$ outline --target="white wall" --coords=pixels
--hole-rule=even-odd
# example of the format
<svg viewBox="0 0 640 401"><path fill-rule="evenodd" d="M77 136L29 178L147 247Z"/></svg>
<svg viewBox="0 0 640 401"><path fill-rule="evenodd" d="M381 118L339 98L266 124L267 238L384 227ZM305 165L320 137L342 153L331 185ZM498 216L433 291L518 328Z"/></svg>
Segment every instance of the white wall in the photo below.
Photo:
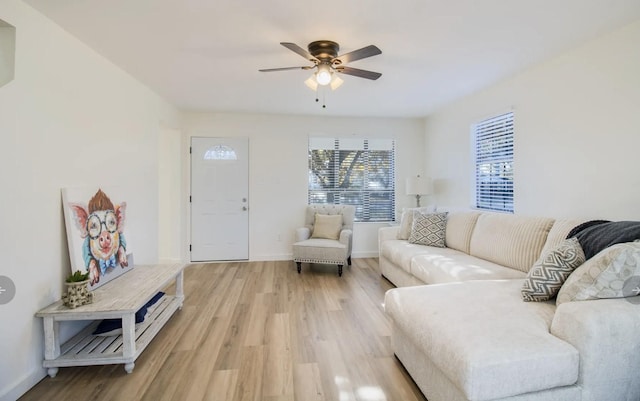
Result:
<svg viewBox="0 0 640 401"><path fill-rule="evenodd" d="M414 200L404 194L404 178L412 174L422 173L423 165L421 151L424 146L424 125L421 119L345 118L330 118L245 114L192 113L186 115L183 130L186 150L192 136L227 137L248 137L250 150L249 173L250 246L249 253L250 260L279 260L291 258L295 228L303 226L305 209L307 202L308 136L363 137L391 137L396 139L396 167L397 209L411 205ZM377 256L377 229L383 224L375 223L355 223L353 257ZM189 167L188 152L184 152L184 192L188 197ZM183 215L187 224L189 219L188 205L185 205ZM189 249L186 242L183 249Z"/></svg>
<svg viewBox="0 0 640 401"><path fill-rule="evenodd" d="M181 261L181 247L184 234L181 230L182 225L181 218L182 203L187 200L180 191L182 175L181 166L182 162L181 135L179 130L163 126L160 130L158 146L158 174L160 178L158 191L159 195L158 242L160 263L173 263Z"/></svg>
<svg viewBox="0 0 640 401"><path fill-rule="evenodd" d="M15 44L15 27L11 26L2 20L0 18L0 87L1 87L12 80L14 76Z"/></svg>
<svg viewBox="0 0 640 401"><path fill-rule="evenodd" d="M0 4L0 18L16 27L15 80L0 88L0 244L0 274L13 280L18 291L10 303L0 306L0 400L13 400L42 378L43 342L42 321L34 316L36 311L60 298L64 278L70 271L60 192L60 188L96 185L134 187L130 202L146 206L138 209L136 217L152 235L139 235L134 248L136 263L151 263L158 259L158 156L158 139L160 126L178 127L178 112L153 93L19 0L3 0ZM66 336L79 327L67 327L61 329Z"/></svg>
<svg viewBox="0 0 640 401"><path fill-rule="evenodd" d="M457 102L428 117L426 121L426 169L435 178L438 203L461 207L470 205L472 169L470 151L470 126L486 117L513 109L515 121L515 213L542 216L639 220L640 216L640 175L637 161L640 140L640 20L612 33L598 38L560 56L525 71L488 89Z"/></svg>

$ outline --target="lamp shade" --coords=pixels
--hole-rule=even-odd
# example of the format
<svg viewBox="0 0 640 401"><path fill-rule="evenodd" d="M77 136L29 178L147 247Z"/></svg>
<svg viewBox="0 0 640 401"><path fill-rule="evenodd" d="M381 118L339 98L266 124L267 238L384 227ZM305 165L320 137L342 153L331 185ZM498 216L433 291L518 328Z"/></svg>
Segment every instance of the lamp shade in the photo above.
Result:
<svg viewBox="0 0 640 401"><path fill-rule="evenodd" d="M315 91L318 89L318 85L315 79L315 74L314 74L305 81L304 80L305 85L311 89L311 90Z"/></svg>
<svg viewBox="0 0 640 401"><path fill-rule="evenodd" d="M415 177L410 177L406 179L406 195L428 195L433 193L433 183L430 177L420 177L419 175Z"/></svg>

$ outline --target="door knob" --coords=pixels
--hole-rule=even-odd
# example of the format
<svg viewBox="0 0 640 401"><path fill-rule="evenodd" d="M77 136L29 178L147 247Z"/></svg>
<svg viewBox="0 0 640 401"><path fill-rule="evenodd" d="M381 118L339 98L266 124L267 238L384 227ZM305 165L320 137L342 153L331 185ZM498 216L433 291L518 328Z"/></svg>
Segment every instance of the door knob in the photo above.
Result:
<svg viewBox="0 0 640 401"><path fill-rule="evenodd" d="M242 210L245 211L247 210L247 207L245 206L243 206Z"/></svg>

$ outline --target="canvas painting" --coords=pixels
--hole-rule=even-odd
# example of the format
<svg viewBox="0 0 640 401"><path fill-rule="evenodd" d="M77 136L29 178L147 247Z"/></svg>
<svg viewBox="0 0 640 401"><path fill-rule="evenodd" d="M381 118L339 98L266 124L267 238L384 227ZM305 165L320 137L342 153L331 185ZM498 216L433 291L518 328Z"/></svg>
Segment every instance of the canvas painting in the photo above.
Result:
<svg viewBox="0 0 640 401"><path fill-rule="evenodd" d="M127 203L123 200L124 195L116 189L105 190L97 188L66 188L62 190L62 199L72 272L79 271L83 273L89 272L89 290L95 289L132 269L133 263L130 246L125 235L125 228Z"/></svg>

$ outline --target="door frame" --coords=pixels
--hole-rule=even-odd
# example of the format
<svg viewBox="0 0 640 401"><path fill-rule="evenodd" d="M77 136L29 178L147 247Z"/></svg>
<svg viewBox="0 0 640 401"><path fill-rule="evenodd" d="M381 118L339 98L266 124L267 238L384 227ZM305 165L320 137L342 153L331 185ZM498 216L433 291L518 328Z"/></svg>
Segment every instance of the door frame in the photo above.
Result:
<svg viewBox="0 0 640 401"><path fill-rule="evenodd" d="M246 178L247 188L247 228L246 247L247 259L232 259L236 261L250 260L250 209L251 197L250 166L250 157L251 153L250 146L250 138L247 136L218 136L196 135L192 135L188 137L188 146L189 157L187 162L188 174L187 186L188 198L187 225L186 230L188 234L188 240L186 244L187 259L193 263L221 263L229 260L213 260L204 262L192 260L193 226L192 228L193 210L192 204L193 182L193 138L208 139L242 139L246 141L247 162L247 174Z"/></svg>

